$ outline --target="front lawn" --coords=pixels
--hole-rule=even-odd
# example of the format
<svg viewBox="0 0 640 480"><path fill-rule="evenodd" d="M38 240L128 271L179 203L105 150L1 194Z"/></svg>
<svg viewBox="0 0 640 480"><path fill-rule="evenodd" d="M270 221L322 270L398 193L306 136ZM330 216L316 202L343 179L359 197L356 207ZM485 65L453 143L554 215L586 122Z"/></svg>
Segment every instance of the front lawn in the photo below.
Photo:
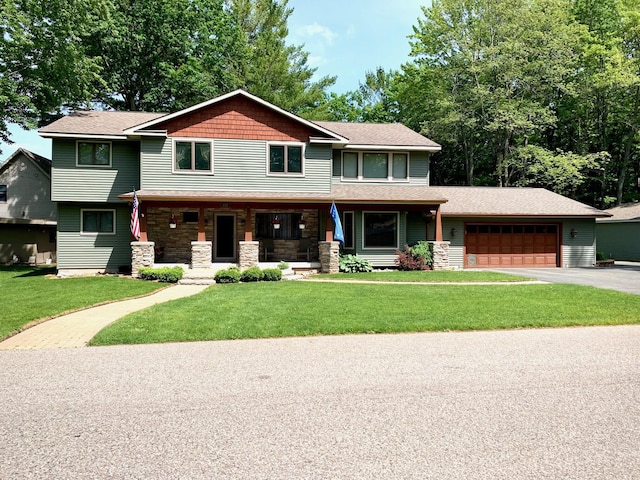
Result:
<svg viewBox="0 0 640 480"><path fill-rule="evenodd" d="M72 278L60 279L55 277L56 269L52 267L0 266L0 303L2 310L0 317L0 340L23 329L27 325L38 320L56 316L62 313L105 302L147 294L164 286L160 284L110 276Z"/></svg>
<svg viewBox="0 0 640 480"><path fill-rule="evenodd" d="M562 284L500 285L412 285L296 282L216 285L195 296L159 305L130 315L106 328L91 341L93 345L297 336L387 332L404 332L501 329L513 328L627 324L638 323L640 319L640 296L590 287Z"/></svg>
<svg viewBox="0 0 640 480"><path fill-rule="evenodd" d="M530 278L502 273L487 271L406 271L391 270L389 271L376 271L364 273L319 274L308 278L321 280L325 279L336 280L391 281L392 282L418 282L449 283L453 282L457 283L468 282L518 282L530 280Z"/></svg>

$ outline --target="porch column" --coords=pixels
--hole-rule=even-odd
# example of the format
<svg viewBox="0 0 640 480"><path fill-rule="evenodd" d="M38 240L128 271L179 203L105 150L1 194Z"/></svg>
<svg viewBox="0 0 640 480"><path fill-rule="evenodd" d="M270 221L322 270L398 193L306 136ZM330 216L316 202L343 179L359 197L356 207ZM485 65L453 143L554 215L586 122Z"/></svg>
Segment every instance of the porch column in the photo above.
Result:
<svg viewBox="0 0 640 480"><path fill-rule="evenodd" d="M204 241L191 241L191 269L202 268L207 268L207 269L211 267L212 249L212 242Z"/></svg>
<svg viewBox="0 0 640 480"><path fill-rule="evenodd" d="M323 242L319 242L319 252L321 267L321 273L339 273L339 251L340 243L336 241L325 241Z"/></svg>
<svg viewBox="0 0 640 480"><path fill-rule="evenodd" d="M246 210L245 208L245 222L244 241L247 242L253 242L252 233L251 208L247 208Z"/></svg>
<svg viewBox="0 0 640 480"><path fill-rule="evenodd" d="M139 218L140 230L140 235L139 242L148 242L147 227L147 206L141 203L140 206L140 214Z"/></svg>
<svg viewBox="0 0 640 480"><path fill-rule="evenodd" d="M198 230L197 241L200 242L205 242L206 240L205 221L205 211L204 207L201 206L199 209L198 224Z"/></svg>
<svg viewBox="0 0 640 480"><path fill-rule="evenodd" d="M435 241L438 242L442 242L443 240L442 223L441 208L440 204L436 210L435 227Z"/></svg>
<svg viewBox="0 0 640 480"><path fill-rule="evenodd" d="M244 269L259 265L259 241L239 241L239 265L240 269Z"/></svg>
<svg viewBox="0 0 640 480"><path fill-rule="evenodd" d="M449 253L450 241L435 241L433 242L428 242L432 245L433 265L433 270L447 270L450 268L449 259Z"/></svg>
<svg viewBox="0 0 640 480"><path fill-rule="evenodd" d="M135 241L131 243L131 251L132 259L131 264L133 277L138 277L138 270L142 267L154 267L154 263L155 243L146 241Z"/></svg>

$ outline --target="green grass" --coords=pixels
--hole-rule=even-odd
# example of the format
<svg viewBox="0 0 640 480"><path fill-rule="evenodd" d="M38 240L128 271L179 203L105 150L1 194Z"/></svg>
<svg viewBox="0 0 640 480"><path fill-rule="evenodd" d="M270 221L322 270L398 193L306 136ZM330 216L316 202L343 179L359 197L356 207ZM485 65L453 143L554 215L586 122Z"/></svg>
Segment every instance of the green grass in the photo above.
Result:
<svg viewBox="0 0 640 480"><path fill-rule="evenodd" d="M103 330L92 341L93 345L297 336L387 332L404 332L503 329L531 327L554 327L584 325L605 325L638 323L640 319L640 296L590 287L561 284L506 285L409 285L294 282L283 282L278 284L248 284L216 285L195 296L155 306L128 316Z"/></svg>
<svg viewBox="0 0 640 480"><path fill-rule="evenodd" d="M519 276L494 272L486 271L403 271L394 270L390 271L377 271L365 273L350 273L324 274L314 275L311 279L353 280L376 281L407 282L433 282L437 283L466 282L516 282L530 280L530 278Z"/></svg>
<svg viewBox="0 0 640 480"><path fill-rule="evenodd" d="M58 315L65 312L109 301L146 294L164 286L159 284L109 276L59 279L55 277L56 267L0 267L0 303L2 310L0 317L0 340L22 329L26 326L38 320Z"/></svg>

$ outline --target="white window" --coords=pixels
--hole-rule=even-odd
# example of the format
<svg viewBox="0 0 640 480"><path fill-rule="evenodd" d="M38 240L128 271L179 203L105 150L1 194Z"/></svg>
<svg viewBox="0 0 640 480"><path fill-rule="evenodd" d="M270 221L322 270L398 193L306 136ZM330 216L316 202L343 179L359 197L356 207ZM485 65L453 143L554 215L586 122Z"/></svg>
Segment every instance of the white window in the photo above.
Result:
<svg viewBox="0 0 640 480"><path fill-rule="evenodd" d="M188 172L209 173L213 173L213 167L212 154L213 150L211 141L206 141L182 140L183 139L174 141L174 172Z"/></svg>
<svg viewBox="0 0 640 480"><path fill-rule="evenodd" d="M76 144L76 165L79 166L102 167L111 167L111 142L92 142L78 141Z"/></svg>
<svg viewBox="0 0 640 480"><path fill-rule="evenodd" d="M98 209L94 210L86 209L81 209L81 234L115 234L115 210Z"/></svg>
<svg viewBox="0 0 640 480"><path fill-rule="evenodd" d="M372 249L379 248L392 248L397 249L399 242L398 234L399 232L399 212L363 212L363 247Z"/></svg>
<svg viewBox="0 0 640 480"><path fill-rule="evenodd" d="M303 146L299 144L269 144L269 151L268 174L285 174L302 175L304 170L303 167L303 161L304 157Z"/></svg>
<svg viewBox="0 0 640 480"><path fill-rule="evenodd" d="M408 153L394 152L361 152L346 151L342 152L341 173L342 180L375 181L373 182L390 181L407 181L409 177L409 157Z"/></svg>

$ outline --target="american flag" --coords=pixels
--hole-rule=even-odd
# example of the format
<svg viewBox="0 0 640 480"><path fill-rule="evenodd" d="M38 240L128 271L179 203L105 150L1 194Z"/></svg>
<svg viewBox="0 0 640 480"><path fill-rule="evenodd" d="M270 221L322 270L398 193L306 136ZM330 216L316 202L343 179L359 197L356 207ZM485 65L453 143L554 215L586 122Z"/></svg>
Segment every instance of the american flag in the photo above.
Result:
<svg viewBox="0 0 640 480"><path fill-rule="evenodd" d="M139 208L139 204L137 196L135 190L133 200L130 226L131 233L136 240L139 240L140 236Z"/></svg>

